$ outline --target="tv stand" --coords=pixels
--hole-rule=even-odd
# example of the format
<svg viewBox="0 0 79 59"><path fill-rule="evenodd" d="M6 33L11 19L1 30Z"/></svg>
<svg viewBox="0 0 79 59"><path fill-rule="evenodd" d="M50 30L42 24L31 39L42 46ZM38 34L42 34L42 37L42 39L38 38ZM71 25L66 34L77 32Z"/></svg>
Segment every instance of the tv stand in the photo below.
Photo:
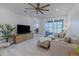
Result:
<svg viewBox="0 0 79 59"><path fill-rule="evenodd" d="M32 33L29 33L25 34L19 34L15 36L14 44L15 42L15 44L21 42L25 40L31 39L33 36L33 34Z"/></svg>

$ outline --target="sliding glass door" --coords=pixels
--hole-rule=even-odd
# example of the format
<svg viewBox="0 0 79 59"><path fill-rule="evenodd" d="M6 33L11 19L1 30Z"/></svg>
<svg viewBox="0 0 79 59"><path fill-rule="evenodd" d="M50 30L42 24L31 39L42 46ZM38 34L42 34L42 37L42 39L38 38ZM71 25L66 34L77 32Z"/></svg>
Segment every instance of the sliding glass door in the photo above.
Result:
<svg viewBox="0 0 79 59"><path fill-rule="evenodd" d="M53 35L55 33L59 33L63 31L63 20L56 20L52 21L47 21L45 25L45 34L46 36Z"/></svg>

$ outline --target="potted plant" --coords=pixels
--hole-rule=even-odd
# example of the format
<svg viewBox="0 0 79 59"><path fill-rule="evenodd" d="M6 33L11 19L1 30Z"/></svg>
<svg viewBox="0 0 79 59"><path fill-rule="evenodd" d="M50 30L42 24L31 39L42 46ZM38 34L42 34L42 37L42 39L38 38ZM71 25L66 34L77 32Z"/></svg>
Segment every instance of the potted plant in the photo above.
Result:
<svg viewBox="0 0 79 59"><path fill-rule="evenodd" d="M7 43L9 41L9 37L10 38L13 36L12 33L15 29L17 27L12 27L11 25L7 24L3 25L0 25L0 33L2 33L2 36L1 37L6 40Z"/></svg>

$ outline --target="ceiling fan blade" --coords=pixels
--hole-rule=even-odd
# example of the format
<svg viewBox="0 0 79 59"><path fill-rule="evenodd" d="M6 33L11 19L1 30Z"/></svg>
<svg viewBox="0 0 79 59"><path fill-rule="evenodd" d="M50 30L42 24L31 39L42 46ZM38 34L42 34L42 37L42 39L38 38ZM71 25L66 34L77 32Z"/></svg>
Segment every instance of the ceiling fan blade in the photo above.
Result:
<svg viewBox="0 0 79 59"><path fill-rule="evenodd" d="M45 11L49 11L49 9L41 9L39 10Z"/></svg>
<svg viewBox="0 0 79 59"><path fill-rule="evenodd" d="M37 8L41 7L40 6L40 3L37 3Z"/></svg>
<svg viewBox="0 0 79 59"><path fill-rule="evenodd" d="M38 14L40 5L40 3L37 3L36 14Z"/></svg>
<svg viewBox="0 0 79 59"><path fill-rule="evenodd" d="M40 10L38 11L42 14L45 14Z"/></svg>
<svg viewBox="0 0 79 59"><path fill-rule="evenodd" d="M36 7L30 3L27 3L34 8L35 10L36 8Z"/></svg>
<svg viewBox="0 0 79 59"><path fill-rule="evenodd" d="M40 8L44 8L51 5L48 4L46 5L45 5L39 8L42 9Z"/></svg>

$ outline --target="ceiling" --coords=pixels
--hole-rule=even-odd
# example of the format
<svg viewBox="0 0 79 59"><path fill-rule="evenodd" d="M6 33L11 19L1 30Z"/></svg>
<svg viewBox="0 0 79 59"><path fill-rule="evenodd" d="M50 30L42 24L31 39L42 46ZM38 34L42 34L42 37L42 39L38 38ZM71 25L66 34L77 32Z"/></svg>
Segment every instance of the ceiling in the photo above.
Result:
<svg viewBox="0 0 79 59"><path fill-rule="evenodd" d="M44 11L44 14L39 14L41 13L37 14L36 14L34 10L23 9L26 8L31 8L31 6L26 3L0 3L0 6L10 9L11 11L19 15L27 16L26 15L32 16L45 17L56 17L61 16L68 15L69 11L71 11L72 7L76 6L75 5L74 3L48 3L51 5L48 7L45 8L50 10L49 11L48 13L48 11ZM49 4L47 3L41 3L41 7L43 5ZM34 2L33 5L35 5ZM24 11L25 11L25 12L24 13Z"/></svg>

